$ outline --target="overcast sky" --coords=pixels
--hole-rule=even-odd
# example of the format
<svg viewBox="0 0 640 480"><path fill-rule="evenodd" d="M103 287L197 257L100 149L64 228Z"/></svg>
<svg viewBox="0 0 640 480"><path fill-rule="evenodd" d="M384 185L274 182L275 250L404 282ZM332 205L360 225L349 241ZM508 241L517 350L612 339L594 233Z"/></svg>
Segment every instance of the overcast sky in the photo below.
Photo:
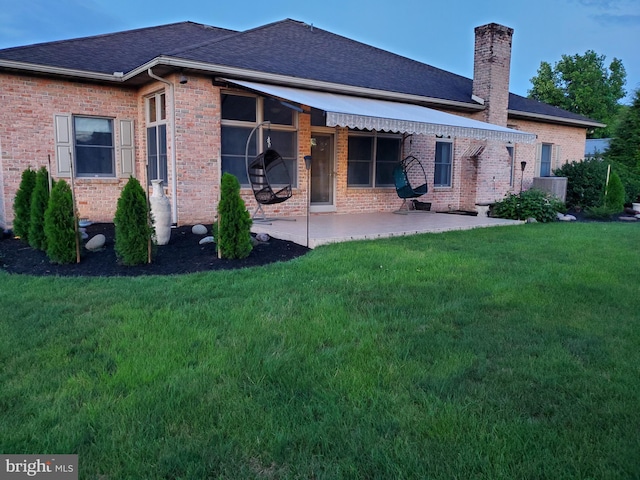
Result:
<svg viewBox="0 0 640 480"><path fill-rule="evenodd" d="M382 1L324 0L318 3L301 0L236 1L206 0L4 0L0 13L0 48L86 36L189 20L234 30L244 30L287 18L311 23L320 28L471 78L473 73L473 59L474 27L495 21L514 29L511 75L511 92L526 96L542 60L554 64L564 55L584 54L588 49L605 56L607 65L615 58L620 59L627 70L627 103L634 90L640 88L640 0L449 0L445 1L417 0Z"/></svg>

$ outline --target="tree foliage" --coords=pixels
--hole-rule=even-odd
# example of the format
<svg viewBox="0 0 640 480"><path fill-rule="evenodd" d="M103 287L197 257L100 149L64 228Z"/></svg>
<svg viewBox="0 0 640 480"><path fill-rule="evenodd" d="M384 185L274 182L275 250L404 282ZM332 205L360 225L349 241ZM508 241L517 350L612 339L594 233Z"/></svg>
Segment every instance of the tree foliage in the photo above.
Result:
<svg viewBox="0 0 640 480"><path fill-rule="evenodd" d="M76 260L76 234L75 221L71 189L65 180L57 180L53 186L44 218L44 227L47 243L47 248L46 252L49 258L52 262L61 264L72 263Z"/></svg>
<svg viewBox="0 0 640 480"><path fill-rule="evenodd" d="M609 179L609 183L606 190L604 206L613 212L620 212L623 210L625 197L625 190L620 178L616 172L612 172Z"/></svg>
<svg viewBox="0 0 640 480"><path fill-rule="evenodd" d="M31 198L36 182L36 172L30 168L23 171L20 185L14 200L14 217L13 226L14 234L23 240L28 243L28 235L30 222Z"/></svg>
<svg viewBox="0 0 640 480"><path fill-rule="evenodd" d="M620 107L619 102L626 94L624 87L626 80L626 71L621 61L615 57L607 67L605 63L606 57L598 54L592 50L587 50L584 55L564 55L553 67L547 62L542 61L536 75L531 79L532 87L528 93L529 97L564 109L607 124L606 128L597 129L591 136L595 138L604 138L610 136L613 124Z"/></svg>
<svg viewBox="0 0 640 480"><path fill-rule="evenodd" d="M32 247L47 252L46 236L44 230L44 215L48 204L50 192L49 193L48 173L46 167L42 167L37 171L35 185L32 194L31 200L29 232L28 235L29 243Z"/></svg>
<svg viewBox="0 0 640 480"><path fill-rule="evenodd" d="M118 258L124 265L135 265L144 263L148 261L150 239L153 232L149 224L149 211L145 192L137 179L131 176L122 191L117 203L116 213L114 218L115 234L115 251Z"/></svg>
<svg viewBox="0 0 640 480"><path fill-rule="evenodd" d="M610 161L620 163L626 166L640 174L640 89L635 91L632 105L624 110L614 128L612 138L608 149L605 153L605 158Z"/></svg>
<svg viewBox="0 0 640 480"><path fill-rule="evenodd" d="M240 185L237 178L231 174L227 173L222 175L221 184L221 197L218 206L219 223L217 236L216 240L218 248L223 258L235 259L239 259L247 257L252 249L250 230L252 222L250 216L240 195Z"/></svg>

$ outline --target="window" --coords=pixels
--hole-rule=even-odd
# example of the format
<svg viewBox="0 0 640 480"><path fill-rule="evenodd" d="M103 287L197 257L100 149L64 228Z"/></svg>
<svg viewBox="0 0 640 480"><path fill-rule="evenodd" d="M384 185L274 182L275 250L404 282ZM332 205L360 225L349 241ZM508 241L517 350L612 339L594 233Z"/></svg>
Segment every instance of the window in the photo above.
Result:
<svg viewBox="0 0 640 480"><path fill-rule="evenodd" d="M552 153L552 149L553 145L551 144L542 144L541 148L540 161L540 176L542 177L551 176Z"/></svg>
<svg viewBox="0 0 640 480"><path fill-rule="evenodd" d="M221 97L222 122L221 141L222 172L232 174L237 177L242 186L248 186L245 153L249 136L254 128L259 124L265 121L271 122L270 126L265 126L256 130L249 145L248 151L249 159L253 159L257 154L259 145L264 145L259 151L264 151L268 146L268 142L282 157L285 162L291 180L295 186L297 182L297 142L296 113L277 100L246 95L223 93ZM278 183L286 183L285 178L279 179L271 179Z"/></svg>
<svg viewBox="0 0 640 480"><path fill-rule="evenodd" d="M434 187L450 187L452 184L452 160L453 146L452 142L444 141L436 141L434 180Z"/></svg>
<svg viewBox="0 0 640 480"><path fill-rule="evenodd" d="M75 174L80 177L115 177L114 154L114 144L113 123L111 119L104 118L73 116L75 159Z"/></svg>
<svg viewBox="0 0 640 480"><path fill-rule="evenodd" d="M163 93L158 93L146 99L147 133L147 161L148 165L147 178L149 182L155 179L163 180L165 186L168 180L167 163L167 128L166 105L166 95Z"/></svg>
<svg viewBox="0 0 640 480"><path fill-rule="evenodd" d="M509 156L510 174L510 180L509 185L512 186L514 185L515 165L515 150L513 146L507 146L506 148Z"/></svg>
<svg viewBox="0 0 640 480"><path fill-rule="evenodd" d="M349 136L348 143L348 159L347 182L349 187L394 187L393 170L400 158L401 152L401 136L373 133L354 133Z"/></svg>

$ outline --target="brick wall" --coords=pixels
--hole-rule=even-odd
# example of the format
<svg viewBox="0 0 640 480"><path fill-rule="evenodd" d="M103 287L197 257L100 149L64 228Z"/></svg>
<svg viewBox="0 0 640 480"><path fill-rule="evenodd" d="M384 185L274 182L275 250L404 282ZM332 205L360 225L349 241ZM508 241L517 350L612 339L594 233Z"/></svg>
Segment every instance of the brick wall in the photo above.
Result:
<svg viewBox="0 0 640 480"><path fill-rule="evenodd" d="M10 227L13 217L13 201L23 170L47 165L47 155L51 156L53 175L57 179L53 119L54 113L105 116L115 119L116 178L78 178L75 183L79 215L95 221L112 222L120 192L127 179L119 177L119 119L135 119L136 177L146 186L146 152L145 97L155 92L167 90L167 113L171 110L169 89L162 82L154 82L138 90L16 75L1 74L0 79L0 144L2 175L0 222ZM177 220L179 224L210 223L216 219L221 162L220 149L220 90L212 85L209 77L190 75L188 84L179 84L177 76L167 77L175 85L177 192ZM473 209L476 203L497 200L510 191L520 191L520 169L516 167L513 185L509 184L509 157L503 142L488 142L479 158L463 157L469 146L479 141L454 138L454 158L451 187L433 187L436 137L413 136L411 145L405 142L405 154L412 153L424 164L429 190L419 201L432 202L432 210ZM336 127L334 141L336 180L336 212L343 213L394 211L403 203L393 188L351 188L347 187L348 129ZM303 158L311 152L311 128L309 114L299 114L297 186L291 199L284 203L263 207L268 216L305 215L307 203L307 174ZM549 125L530 121L510 120L510 127L538 134L538 142L561 145L561 162L583 159L585 129ZM535 165L535 145L516 145L516 166L523 160L527 161L523 185L525 189L532 183ZM164 187L171 198L174 174L172 166L172 141L167 138L169 184ZM257 205L250 189L241 192L249 211L253 212ZM167 132L170 138L172 129L168 124Z"/></svg>
<svg viewBox="0 0 640 480"><path fill-rule="evenodd" d="M2 180L4 188L2 199L6 225L11 226L13 219L13 201L20 182L22 172L28 168L37 169L48 164L48 155L51 159L53 177L58 179L53 120L55 113L104 116L114 118L116 150L119 143L118 119L135 119L137 115L137 97L135 92L127 89L11 74L1 74L0 79L0 100L2 104L0 111L0 144L2 148ZM92 179L78 178L75 183L77 206L81 217L88 217L95 221L112 221L120 191L126 179L116 178L106 179ZM118 165L119 151L116 152L116 169Z"/></svg>

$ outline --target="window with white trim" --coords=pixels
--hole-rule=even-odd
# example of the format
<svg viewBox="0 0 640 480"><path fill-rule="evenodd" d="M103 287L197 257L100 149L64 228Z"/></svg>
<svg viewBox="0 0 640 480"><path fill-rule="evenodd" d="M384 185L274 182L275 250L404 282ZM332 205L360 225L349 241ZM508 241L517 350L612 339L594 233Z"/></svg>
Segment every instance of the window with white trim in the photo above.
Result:
<svg viewBox="0 0 640 480"><path fill-rule="evenodd" d="M352 187L394 187L393 169L400 160L401 154L402 137L398 135L376 133L378 132L349 132L348 145L348 155L347 186Z"/></svg>
<svg viewBox="0 0 640 480"><path fill-rule="evenodd" d="M222 126L221 131L221 145L222 173L230 173L237 177L242 186L248 186L245 154L248 138L254 128L262 122L269 121L270 125L256 130L248 149L249 161L255 158L258 150L258 145L262 145L261 151L267 150L268 144L280 154L285 163L293 185L297 186L297 113L277 100L238 93L221 93ZM287 183L284 177L281 183Z"/></svg>
<svg viewBox="0 0 640 480"><path fill-rule="evenodd" d="M540 156L540 163L539 161L540 169L539 176L544 177L551 176L552 162L552 157L553 145L544 143L541 145Z"/></svg>
<svg viewBox="0 0 640 480"><path fill-rule="evenodd" d="M164 92L160 92L146 98L147 145L147 178L149 182L156 179L162 180L166 186L168 180L167 157L167 126L166 103L166 96Z"/></svg>
<svg viewBox="0 0 640 480"><path fill-rule="evenodd" d="M115 177L114 135L113 119L108 118L77 116L73 116L75 163L75 175L79 177Z"/></svg>
<svg viewBox="0 0 640 480"><path fill-rule="evenodd" d="M514 185L515 169L515 147L509 144L506 148L509 156L510 174L510 178L509 185L512 186Z"/></svg>
<svg viewBox="0 0 640 480"><path fill-rule="evenodd" d="M453 149L453 143L450 141L437 140L435 147L435 157L434 180L434 187L452 187L452 171Z"/></svg>

